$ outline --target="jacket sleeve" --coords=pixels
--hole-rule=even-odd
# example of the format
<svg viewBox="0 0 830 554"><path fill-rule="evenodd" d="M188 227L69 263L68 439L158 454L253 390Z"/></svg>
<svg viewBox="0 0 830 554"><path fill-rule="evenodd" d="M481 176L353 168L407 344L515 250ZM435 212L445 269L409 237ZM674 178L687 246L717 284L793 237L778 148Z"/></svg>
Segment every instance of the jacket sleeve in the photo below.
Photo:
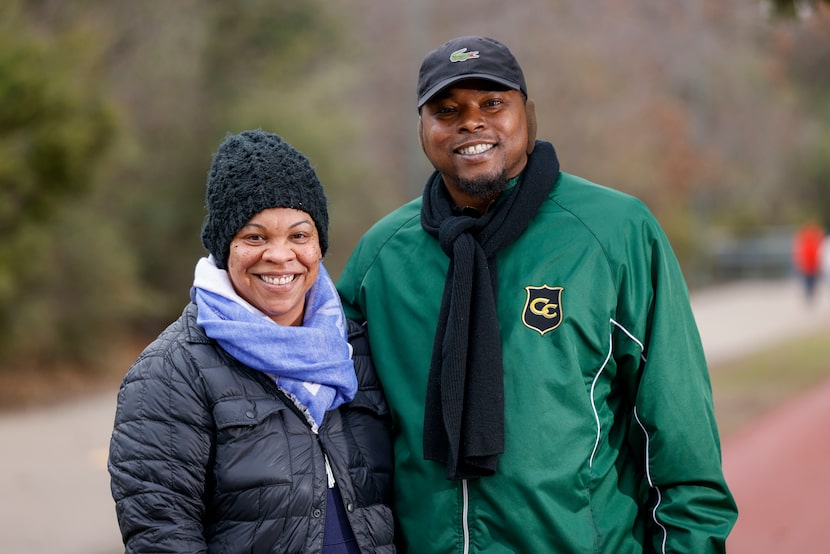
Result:
<svg viewBox="0 0 830 554"><path fill-rule="evenodd" d="M707 553L724 552L726 539L737 518L736 505L723 476L720 443L715 419L709 374L699 334L691 308L688 291L678 263L664 234L654 220L644 226L646 230L638 260L630 264L620 292L621 310L642 334L637 356L640 360L632 385L635 408L630 432L634 450L642 456L644 481L642 513L648 513L647 524L654 552L684 552Z"/></svg>
<svg viewBox="0 0 830 554"><path fill-rule="evenodd" d="M206 485L206 471L211 453L210 420L199 379L187 371L191 363L187 355L174 347L144 353L128 372L119 390L114 427L111 439L108 465L111 477L111 488L123 541L128 553L151 552L207 552L202 523L204 511L203 501Z"/></svg>

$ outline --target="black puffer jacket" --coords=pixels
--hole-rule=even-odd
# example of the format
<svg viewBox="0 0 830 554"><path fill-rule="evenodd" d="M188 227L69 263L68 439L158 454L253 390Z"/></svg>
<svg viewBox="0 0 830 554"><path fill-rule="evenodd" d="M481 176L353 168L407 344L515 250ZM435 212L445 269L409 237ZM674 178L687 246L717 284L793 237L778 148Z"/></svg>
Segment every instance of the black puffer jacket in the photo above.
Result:
<svg viewBox="0 0 830 554"><path fill-rule="evenodd" d="M326 503L327 479L323 451L327 454L361 552L393 552L393 522L390 509L392 456L387 407L373 368L366 340L359 325L350 322L350 340L354 347L359 389L354 401L328 413L318 436L312 433L307 422L268 376L242 365L211 340L196 323L196 305L192 305L142 353L121 384L110 448L109 469L119 525L127 552L184 552L310 553L322 551Z"/></svg>

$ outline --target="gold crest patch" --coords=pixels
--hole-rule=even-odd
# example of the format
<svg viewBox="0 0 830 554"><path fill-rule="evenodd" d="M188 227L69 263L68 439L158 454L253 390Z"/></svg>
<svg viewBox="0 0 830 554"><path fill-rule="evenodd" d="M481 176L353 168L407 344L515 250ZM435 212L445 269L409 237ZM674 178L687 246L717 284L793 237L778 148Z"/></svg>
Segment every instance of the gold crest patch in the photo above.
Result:
<svg viewBox="0 0 830 554"><path fill-rule="evenodd" d="M537 331L542 335L557 328L562 321L562 299L563 287L552 287L545 285L541 286L526 286L527 297L522 316L524 325Z"/></svg>

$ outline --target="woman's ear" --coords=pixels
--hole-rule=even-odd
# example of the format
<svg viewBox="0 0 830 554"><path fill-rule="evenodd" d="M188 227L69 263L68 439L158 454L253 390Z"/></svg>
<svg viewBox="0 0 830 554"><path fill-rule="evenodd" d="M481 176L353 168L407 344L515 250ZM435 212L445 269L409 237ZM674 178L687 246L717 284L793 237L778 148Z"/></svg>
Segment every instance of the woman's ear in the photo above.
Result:
<svg viewBox="0 0 830 554"><path fill-rule="evenodd" d="M530 155L534 149L537 131L537 123L535 111L535 103L531 100L527 100L525 104L526 112L528 135L527 150L527 154Z"/></svg>

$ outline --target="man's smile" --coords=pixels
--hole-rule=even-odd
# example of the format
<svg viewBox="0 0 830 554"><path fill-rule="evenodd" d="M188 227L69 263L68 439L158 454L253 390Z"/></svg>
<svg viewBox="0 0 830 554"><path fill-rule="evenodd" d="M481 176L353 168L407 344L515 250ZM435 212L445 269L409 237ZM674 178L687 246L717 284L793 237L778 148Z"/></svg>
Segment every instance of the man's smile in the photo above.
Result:
<svg viewBox="0 0 830 554"><path fill-rule="evenodd" d="M457 153L463 155L474 155L483 153L493 148L495 145L491 144L479 143L480 144L471 145L460 148L456 150Z"/></svg>

